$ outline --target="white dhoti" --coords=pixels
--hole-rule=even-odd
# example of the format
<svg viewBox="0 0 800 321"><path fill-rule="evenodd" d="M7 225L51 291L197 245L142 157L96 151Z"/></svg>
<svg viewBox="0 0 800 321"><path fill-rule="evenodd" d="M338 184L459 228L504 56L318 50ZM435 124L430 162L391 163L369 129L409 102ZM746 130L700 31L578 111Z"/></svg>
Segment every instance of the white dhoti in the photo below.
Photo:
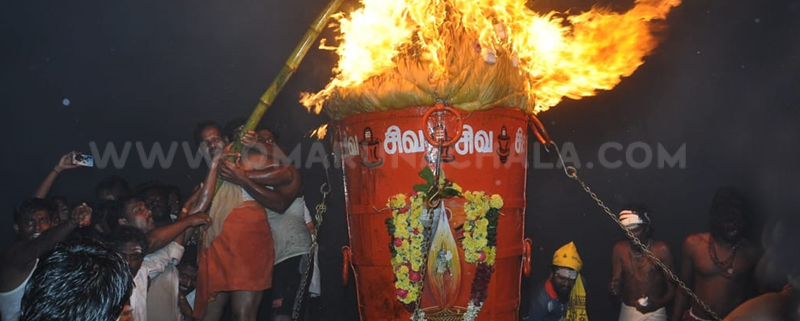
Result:
<svg viewBox="0 0 800 321"><path fill-rule="evenodd" d="M620 311L619 321L666 321L667 319L666 309L662 307L655 311L650 313L644 314L639 311L634 307L629 306L622 303Z"/></svg>

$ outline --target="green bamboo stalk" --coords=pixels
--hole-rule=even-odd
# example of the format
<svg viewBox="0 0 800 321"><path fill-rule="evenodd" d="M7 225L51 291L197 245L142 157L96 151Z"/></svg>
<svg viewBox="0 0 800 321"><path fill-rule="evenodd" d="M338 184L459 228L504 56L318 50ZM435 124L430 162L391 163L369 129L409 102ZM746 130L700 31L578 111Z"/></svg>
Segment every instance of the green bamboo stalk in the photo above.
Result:
<svg viewBox="0 0 800 321"><path fill-rule="evenodd" d="M255 129L266 111L272 104L275 98L295 72L308 51L326 25L331 15L336 11L344 0L331 0L325 8L316 19L312 23L307 31L269 87L260 98L258 103L243 128L242 132ZM241 140L237 140L232 147L232 152L237 152L241 151L242 145Z"/></svg>
<svg viewBox="0 0 800 321"><path fill-rule="evenodd" d="M343 0L331 0L325 8L320 14L312 23L273 81L261 97L241 131L243 133L249 130L255 130L262 117L274 101L276 97L296 71L299 65L312 45L316 40L321 32L326 26L331 15L338 10ZM240 152L243 146L241 139L237 139L231 149L232 152ZM215 193L223 182L218 178ZM230 161L236 161L231 156Z"/></svg>

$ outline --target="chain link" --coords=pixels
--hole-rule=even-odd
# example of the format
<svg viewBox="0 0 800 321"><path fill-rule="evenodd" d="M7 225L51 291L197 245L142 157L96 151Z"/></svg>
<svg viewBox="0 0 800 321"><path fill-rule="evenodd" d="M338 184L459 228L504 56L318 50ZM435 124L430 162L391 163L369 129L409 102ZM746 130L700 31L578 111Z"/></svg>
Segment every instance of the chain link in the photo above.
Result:
<svg viewBox="0 0 800 321"><path fill-rule="evenodd" d="M667 274L682 289L696 301L714 320L721 321L720 317L706 304L675 274L620 221L617 217L577 174L577 169L572 166L566 166L557 145L554 145L566 175L579 183L582 188L625 233L636 246ZM317 236L324 219L324 215L327 210L326 202L327 196L330 192L329 166L327 162L325 168L327 182L323 183L320 188L322 198L320 202L315 208L316 212L315 217L317 222L314 227L311 248L309 252L306 267L295 300L292 316L292 320L299 320L299 316L310 274L313 269L313 258L318 246ZM435 182L437 185L440 167L441 155L437 155L436 163ZM427 255L424 254L421 274L424 278L426 267ZM428 213L428 222L432 221L434 207L430 207ZM422 248L427 250L429 238L426 238ZM416 301L416 310L420 309L419 303L421 295ZM428 226L426 235L430 233L432 226ZM438 152L441 153L441 145Z"/></svg>
<svg viewBox="0 0 800 321"><path fill-rule="evenodd" d="M303 274L301 280L300 286L297 291L292 313L292 320L296 321L300 319L300 313L302 309L302 304L305 297L310 276L313 270L314 260L314 256L318 248L318 234L320 227L323 223L324 219L324 215L327 210L326 202L327 196L330 192L330 164L327 159L333 154L329 154L323 163L325 168L326 178L327 181L321 185L320 190L322 197L320 201L315 207L316 214L315 215L316 224L314 224L314 228L312 234L312 242L310 250L307 256L307 263Z"/></svg>
<svg viewBox="0 0 800 321"><path fill-rule="evenodd" d="M564 161L561 153L556 144L552 144L555 148L561 164L567 177L571 178L577 181L583 189L596 203L626 234L633 243L639 248L675 282L682 289L696 301L714 320L721 321L720 317L705 303L675 274L648 248L629 230L625 226L618 218L590 188L578 175L578 170L573 166L567 166Z"/></svg>

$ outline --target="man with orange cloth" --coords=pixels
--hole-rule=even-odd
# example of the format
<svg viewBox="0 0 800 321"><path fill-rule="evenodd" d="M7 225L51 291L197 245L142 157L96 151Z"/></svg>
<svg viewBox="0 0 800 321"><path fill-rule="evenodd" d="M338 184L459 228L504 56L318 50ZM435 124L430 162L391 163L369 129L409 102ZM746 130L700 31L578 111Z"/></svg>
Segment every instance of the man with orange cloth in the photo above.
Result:
<svg viewBox="0 0 800 321"><path fill-rule="evenodd" d="M530 321L588 321L586 310L586 293L583 280L579 273L583 264L573 241L557 249L553 257L551 272L549 278L534 290L528 320Z"/></svg>
<svg viewBox="0 0 800 321"><path fill-rule="evenodd" d="M281 186L272 190L257 181L274 179L285 171L286 166L274 166L268 169L273 164L267 152L256 148L244 149L241 154L229 152L228 139L218 124L205 122L197 126L196 135L208 155L213 155L205 181L190 199L184 209L188 214L207 209L213 221L205 232L200 245L195 303L193 311L194 318L206 321L217 321L221 319L226 303L230 301L234 321L256 321L259 305L264 291L272 286L272 273L275 257L273 237L265 208L280 213L285 212L297 194L284 194ZM218 174L223 180L215 194ZM235 162L227 160L228 156L235 157Z"/></svg>

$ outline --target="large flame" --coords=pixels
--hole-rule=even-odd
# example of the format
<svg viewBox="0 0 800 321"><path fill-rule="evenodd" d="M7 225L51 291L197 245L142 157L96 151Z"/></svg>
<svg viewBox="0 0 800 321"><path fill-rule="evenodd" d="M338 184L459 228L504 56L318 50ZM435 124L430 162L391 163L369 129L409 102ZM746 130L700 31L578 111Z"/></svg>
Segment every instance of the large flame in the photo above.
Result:
<svg viewBox="0 0 800 321"><path fill-rule="evenodd" d="M653 34L654 20L663 20L671 9L679 4L681 0L636 0L634 7L623 14L600 8L574 15L557 13L539 14L526 7L525 0L361 0L363 7L347 15L337 15L340 34L337 47L324 47L336 51L339 57L331 82L317 94L303 94L302 104L318 113L333 96L347 96L374 77L408 81L432 95L447 96L440 83L461 81L465 77L455 61L472 54L484 64L500 68L504 63L514 68L513 78L517 85L505 81L521 98L519 106L533 113L544 111L557 104L565 97L576 99L594 95L598 89L609 90L619 83L622 77L630 76L643 62L643 58L657 46L657 39ZM420 78L403 74L415 64L427 72L427 85ZM494 79L478 79L479 82L491 83Z"/></svg>

